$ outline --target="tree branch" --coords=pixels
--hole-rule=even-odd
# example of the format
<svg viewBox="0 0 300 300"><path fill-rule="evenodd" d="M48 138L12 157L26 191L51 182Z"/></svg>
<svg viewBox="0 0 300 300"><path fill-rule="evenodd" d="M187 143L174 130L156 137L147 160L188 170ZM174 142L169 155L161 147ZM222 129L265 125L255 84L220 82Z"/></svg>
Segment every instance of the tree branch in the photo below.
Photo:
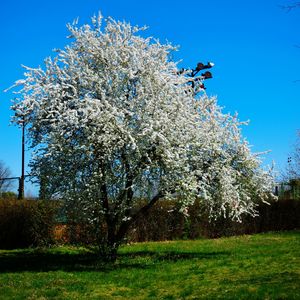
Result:
<svg viewBox="0 0 300 300"><path fill-rule="evenodd" d="M135 213L132 215L130 219L123 222L120 227L117 234L117 241L121 241L123 239L129 228L137 219L140 216L146 213L157 201L165 196L166 195L162 192L158 192L151 200L151 201L141 208Z"/></svg>
<svg viewBox="0 0 300 300"><path fill-rule="evenodd" d="M300 2L296 2L292 3L288 5L279 5L279 7L280 7L288 12L289 12L294 9L298 7L300 7Z"/></svg>

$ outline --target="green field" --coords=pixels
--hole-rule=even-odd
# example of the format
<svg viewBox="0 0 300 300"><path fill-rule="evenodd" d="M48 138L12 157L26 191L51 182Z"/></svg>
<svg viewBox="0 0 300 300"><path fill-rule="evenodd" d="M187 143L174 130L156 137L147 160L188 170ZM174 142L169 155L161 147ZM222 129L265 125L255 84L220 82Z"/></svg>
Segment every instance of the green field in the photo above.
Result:
<svg viewBox="0 0 300 300"><path fill-rule="evenodd" d="M104 265L97 261L96 256L85 248L58 247L45 250L38 249L8 251L0 249L0 299L180 299L300 299L300 232L293 232L273 233L208 240L160 242L134 244L122 247L119 252L119 257L115 265Z"/></svg>

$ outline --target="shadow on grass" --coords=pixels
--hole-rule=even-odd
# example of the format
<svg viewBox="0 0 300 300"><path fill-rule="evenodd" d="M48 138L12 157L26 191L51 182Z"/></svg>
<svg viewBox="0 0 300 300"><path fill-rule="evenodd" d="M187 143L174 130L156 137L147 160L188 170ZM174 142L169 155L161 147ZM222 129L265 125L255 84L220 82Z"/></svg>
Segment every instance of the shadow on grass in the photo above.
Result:
<svg viewBox="0 0 300 300"><path fill-rule="evenodd" d="M153 263L158 263L162 261L169 262L175 262L180 260L193 259L217 259L225 255L231 254L227 252L219 252L199 253L174 251L170 252L148 251L140 251L129 253L119 253L117 262L113 264L103 263L96 253L70 254L61 253L57 254L52 253L33 251L24 251L16 253L10 253L0 254L0 273L17 272L31 271L34 272L63 271L70 272L82 272L86 271L91 272L95 271L108 272L118 269L144 269L153 267Z"/></svg>

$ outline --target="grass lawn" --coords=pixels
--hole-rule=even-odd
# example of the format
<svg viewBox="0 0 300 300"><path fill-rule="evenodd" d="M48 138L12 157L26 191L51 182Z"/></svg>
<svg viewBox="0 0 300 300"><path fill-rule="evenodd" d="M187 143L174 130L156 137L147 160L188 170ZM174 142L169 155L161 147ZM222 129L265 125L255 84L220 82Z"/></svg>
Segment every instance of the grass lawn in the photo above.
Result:
<svg viewBox="0 0 300 300"><path fill-rule="evenodd" d="M122 247L119 252L119 257L117 263L113 265L103 265L98 262L94 254L83 248L59 247L44 250L38 249L17 250L9 251L0 249L0 299L154 299L300 299L300 231L273 233L209 240L179 241L135 244Z"/></svg>

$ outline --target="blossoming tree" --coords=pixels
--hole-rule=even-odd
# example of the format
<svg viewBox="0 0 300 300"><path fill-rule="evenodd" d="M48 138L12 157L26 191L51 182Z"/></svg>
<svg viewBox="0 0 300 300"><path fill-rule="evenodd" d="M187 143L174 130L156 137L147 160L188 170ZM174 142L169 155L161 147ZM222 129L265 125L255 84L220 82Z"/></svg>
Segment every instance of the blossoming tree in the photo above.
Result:
<svg viewBox="0 0 300 300"><path fill-rule="evenodd" d="M46 59L44 68L26 68L25 77L14 85L22 87L16 92L20 94L12 108L15 112L14 123L25 121L35 154L32 159L32 173L42 182L46 182L45 188L66 201L67 206L80 208L80 217L95 226L100 254L110 260L115 260L118 247L123 240L131 224L159 200L172 197L180 201L183 213L187 212L187 207L198 197L209 209L211 217L226 214L238 221L243 213L255 215L255 204L253 199L265 199L272 187L272 176L261 169L258 157L250 152L247 142L242 139L240 132L240 123L235 116L225 115L214 99L208 98L202 90L201 77L191 78L178 71L177 64L170 60L170 53L176 49L168 44L162 44L155 39L138 36L144 28L133 27L129 24L108 19L105 23L101 16L92 18L92 24L80 27L75 23L68 26L73 42L62 50L57 50L56 57ZM141 198L147 200L146 204L138 210L135 202Z"/></svg>

